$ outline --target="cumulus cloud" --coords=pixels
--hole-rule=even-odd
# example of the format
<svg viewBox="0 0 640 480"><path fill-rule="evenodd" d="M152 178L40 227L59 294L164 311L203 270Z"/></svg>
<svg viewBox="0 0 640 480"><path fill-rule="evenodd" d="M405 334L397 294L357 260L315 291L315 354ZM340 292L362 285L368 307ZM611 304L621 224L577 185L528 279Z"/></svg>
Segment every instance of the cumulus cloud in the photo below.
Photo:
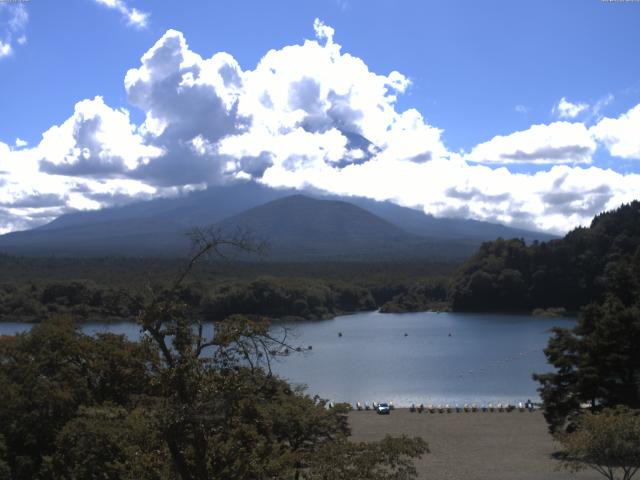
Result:
<svg viewBox="0 0 640 480"><path fill-rule="evenodd" d="M640 188L640 175L619 173L594 167L586 168L559 166L532 174L514 173L503 167L495 169L482 165L470 165L460 156L452 155L448 158L435 159L421 164L409 161L393 160L382 161L374 159L364 164L337 169L328 166L287 171L273 167L266 171L262 181L271 185L300 188L311 187L344 195L364 196L380 200L389 200L404 206L417 207L437 216L449 216L480 219L524 228L545 230L562 234L572 227L587 223L596 212L633 200Z"/></svg>
<svg viewBox="0 0 640 480"><path fill-rule="evenodd" d="M324 164L337 168L365 162L377 155L421 162L447 153L441 139L441 130L427 124L419 112L412 109L399 113L394 106L398 95L402 94L410 85L409 79L395 71L385 75L373 74L362 60L341 51L341 46L333 41L334 30L317 20L314 24L317 39L268 52L253 71L243 72L244 92L238 102L238 112L252 118L251 128L243 135L222 139L219 151L233 157L254 156L265 150L271 152L274 166L284 170L321 168Z"/></svg>
<svg viewBox="0 0 640 480"><path fill-rule="evenodd" d="M26 41L25 29L28 22L28 13L24 3L0 3L0 60L11 55L15 49L15 44L23 45Z"/></svg>
<svg viewBox="0 0 640 480"><path fill-rule="evenodd" d="M101 97L79 102L70 117L45 132L38 144L30 148L16 142L15 148L0 142L0 232L43 223L66 211L124 204L129 201L177 194L226 182L252 179L267 185L305 188L391 201L439 216L465 217L560 233L590 220L594 213L633 199L640 189L640 175L620 173L589 166L600 143L621 158L638 158L637 127L640 106L617 118L602 119L589 129L584 122L558 121L491 138L466 152L452 152L443 142L443 131L427 121L417 109L400 110L396 99L411 87L411 81L399 72L373 73L364 61L341 50L332 28L318 20L314 24L315 38L266 53L253 69L243 69L231 55L220 51L207 59L192 51L182 33L169 29L126 74L124 84L129 105L143 112L144 122L134 125L127 109L109 107ZM547 164L549 169L533 173L515 173L507 168L514 164ZM113 1L106 6L127 4Z"/></svg>
<svg viewBox="0 0 640 480"><path fill-rule="evenodd" d="M166 153L153 161L140 166L135 173L136 177L164 185L207 183L216 183L225 172L228 158L218 152L218 142L225 136L241 134L248 127L250 120L238 112L238 99L242 91L242 71L233 57L225 53L218 53L206 60L190 50L182 33L170 29L142 58L140 67L128 71L124 80L129 102L146 113L146 119L140 130L148 142L162 149Z"/></svg>
<svg viewBox="0 0 640 480"><path fill-rule="evenodd" d="M583 123L555 122L550 124L533 125L529 129L504 136L499 135L486 142L477 145L465 158L470 161L482 163L498 163L502 164L519 163L542 164L569 164L590 163L592 155L596 148L596 143Z"/></svg>
<svg viewBox="0 0 640 480"><path fill-rule="evenodd" d="M162 150L157 147L143 144L141 136L136 133L136 127L130 123L128 111L124 110L115 110L107 106L101 97L97 97L92 100L84 100L76 104L74 114L61 125L52 127L44 133L38 150L44 153L40 163L40 170L46 173L72 176L101 177L121 177L162 154Z"/></svg>
<svg viewBox="0 0 640 480"><path fill-rule="evenodd" d="M552 108L552 113L556 114L559 118L568 119L572 119L577 117L581 113L588 109L589 105L585 103L573 103L569 101L563 96L558 103Z"/></svg>
<svg viewBox="0 0 640 480"><path fill-rule="evenodd" d="M93 0L97 3L105 7L118 11L126 21L128 25L138 28L145 28L148 24L150 14L128 6L128 4L123 0Z"/></svg>
<svg viewBox="0 0 640 480"><path fill-rule="evenodd" d="M640 105L637 105L617 118L605 118L599 121L596 125L592 126L590 130L594 137L604 144L612 155L620 158L640 160Z"/></svg>

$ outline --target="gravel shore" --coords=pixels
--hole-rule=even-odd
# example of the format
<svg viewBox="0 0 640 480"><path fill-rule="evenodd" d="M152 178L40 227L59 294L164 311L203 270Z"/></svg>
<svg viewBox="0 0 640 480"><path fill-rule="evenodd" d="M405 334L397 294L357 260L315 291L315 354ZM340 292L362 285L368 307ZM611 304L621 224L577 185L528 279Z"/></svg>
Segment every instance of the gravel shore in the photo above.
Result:
<svg viewBox="0 0 640 480"><path fill-rule="evenodd" d="M379 440L387 434L394 435L420 436L428 442L431 451L416 462L420 479L441 480L555 480L564 479L587 480L603 478L596 472L586 470L575 474L557 468L559 463L550 456L560 448L548 433L546 424L541 412L463 413L413 413L406 409L396 409L389 415L378 415L371 411L352 411L349 418L354 441L368 441Z"/></svg>

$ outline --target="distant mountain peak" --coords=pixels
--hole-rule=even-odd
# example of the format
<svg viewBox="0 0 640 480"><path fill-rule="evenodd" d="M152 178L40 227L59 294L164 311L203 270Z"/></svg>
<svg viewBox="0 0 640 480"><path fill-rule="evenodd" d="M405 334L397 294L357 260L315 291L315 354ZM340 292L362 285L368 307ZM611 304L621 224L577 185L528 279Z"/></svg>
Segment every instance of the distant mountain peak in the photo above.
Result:
<svg viewBox="0 0 640 480"><path fill-rule="evenodd" d="M47 225L29 231L0 235L0 252L34 255L93 256L169 256L184 255L189 246L185 232L196 226L242 226L270 241L274 258L298 260L431 257L436 258L461 259L472 253L483 241L492 240L499 236L546 240L552 236L471 220L438 218L390 203L355 197L322 196L288 189L274 189L252 182L246 182L225 186L214 187L173 198L163 198L95 211L80 212L64 215Z"/></svg>

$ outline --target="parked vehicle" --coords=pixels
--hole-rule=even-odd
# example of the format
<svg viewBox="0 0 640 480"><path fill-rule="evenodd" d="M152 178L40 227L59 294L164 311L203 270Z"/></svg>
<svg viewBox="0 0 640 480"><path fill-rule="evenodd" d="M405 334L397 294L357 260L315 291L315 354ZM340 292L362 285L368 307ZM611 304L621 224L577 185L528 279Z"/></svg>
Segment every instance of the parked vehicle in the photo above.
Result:
<svg viewBox="0 0 640 480"><path fill-rule="evenodd" d="M385 403L381 403L377 404L376 410L378 414L390 414L390 409L389 404Z"/></svg>

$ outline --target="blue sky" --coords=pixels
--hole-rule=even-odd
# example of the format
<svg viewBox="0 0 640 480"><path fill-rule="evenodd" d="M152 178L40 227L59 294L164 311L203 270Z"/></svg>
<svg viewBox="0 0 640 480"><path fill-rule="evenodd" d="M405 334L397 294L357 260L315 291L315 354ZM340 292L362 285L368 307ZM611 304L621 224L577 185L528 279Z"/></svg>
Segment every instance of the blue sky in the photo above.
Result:
<svg viewBox="0 0 640 480"><path fill-rule="evenodd" d="M32 226L72 209L104 207L127 198L145 198L221 182L220 175L235 158L234 178L253 178L275 186L306 186L394 201L440 215L463 216L559 232L581 223L598 211L634 197L640 165L639 127L634 107L640 103L640 2L572 1L359 1L355 0L170 2L122 0L31 1L20 3L0 2L0 138L0 167L6 198L0 197L0 232ZM307 127L319 118L316 103L299 107L308 118L291 123L291 93L287 107L273 106L279 116L256 113L248 132L186 127L194 116L185 113L196 97L176 96L172 112L158 110L154 100L136 98L123 82L129 69L142 69L141 57L163 38L168 49L167 29L179 31L184 44L178 53L195 52L204 60L226 51L243 78L243 93L211 89L220 97L253 98L244 76L260 77L258 64L269 50L287 52L285 47L310 42L340 45L340 53L363 61L371 75L386 76L398 71L404 80L390 101L370 95L371 105L382 102L394 111L368 128L354 120L349 133L337 124ZM139 142L143 157L125 161L108 155L117 136L88 131L81 142L72 125L125 108L134 138L122 142ZM333 94L345 86L337 69L327 79L305 64L306 55L282 54L293 70L278 81L289 82L290 93L301 86L300 79L313 79L301 95L318 95L328 117ZM343 134L388 131L404 122L413 122L400 137L367 137L379 150L362 153L331 132L333 127ZM67 122L78 152L86 152L75 160L42 143L43 133ZM332 154L316 160L313 152L280 146L317 142L320 149L350 158L353 164L339 172ZM200 154L215 173L200 172L201 163L183 163L185 142L205 140ZM169 159L176 168L193 169L194 175L178 185L160 177L161 172L170 172ZM154 120L187 131L193 137L167 138L168 132L149 131ZM304 128L311 139L266 137L264 131ZM421 195L416 177L448 186L437 194ZM26 185L26 163L48 178ZM254 153L226 137L239 136L259 145ZM513 181L529 193L519 198L500 183ZM86 113L78 113L77 103L102 97L104 106L85 105ZM363 74L348 90L367 92L368 78ZM349 104L348 111L371 117L366 106ZM410 143L417 139L410 156L392 145ZM313 26L316 19L334 30L328 36ZM253 116L250 100L239 101L246 115ZM413 108L421 115L417 124L405 114ZM211 111L202 117L204 123L220 118ZM107 157L125 169L105 167ZM567 198L564 206L544 198ZM78 197L84 188L97 195ZM304 75L296 77L296 61ZM101 168L89 168L94 158ZM391 187L380 180L394 178ZM60 137L55 145L70 143ZM410 163L398 163L404 154ZM57 187L44 188L48 180Z"/></svg>

